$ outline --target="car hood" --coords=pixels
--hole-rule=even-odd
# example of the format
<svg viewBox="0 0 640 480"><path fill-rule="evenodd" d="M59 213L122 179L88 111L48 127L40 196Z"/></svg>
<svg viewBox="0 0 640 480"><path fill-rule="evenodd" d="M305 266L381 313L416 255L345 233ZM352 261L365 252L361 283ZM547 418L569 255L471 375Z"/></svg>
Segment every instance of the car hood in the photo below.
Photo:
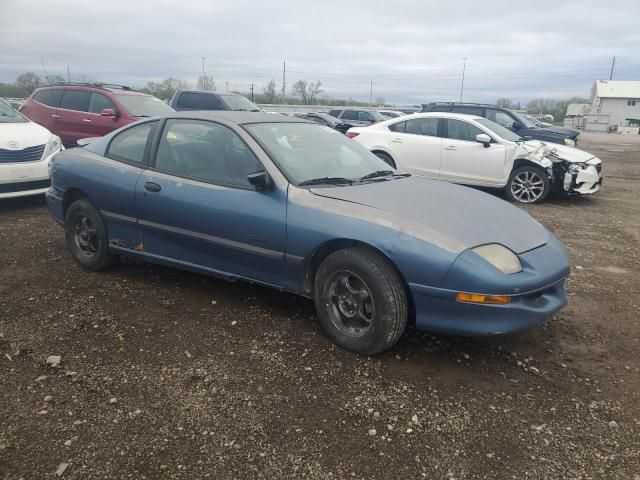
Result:
<svg viewBox="0 0 640 480"><path fill-rule="evenodd" d="M0 123L0 148L5 149L20 150L29 147L42 145L47 143L51 135L47 129L33 122L27 122L25 123Z"/></svg>
<svg viewBox="0 0 640 480"><path fill-rule="evenodd" d="M578 136L580 132L575 130L561 127L552 126L548 127L542 127L536 128L526 129L526 131L518 132L525 135L528 133L535 134L536 132L545 134L550 135L555 135L559 137L566 137L573 138Z"/></svg>
<svg viewBox="0 0 640 480"><path fill-rule="evenodd" d="M594 158L594 155L580 149L558 144L552 144L534 140L534 141L519 142L517 148L517 154L518 158L529 158L534 159L539 156L549 158L551 161L564 160L571 163L583 163Z"/></svg>
<svg viewBox="0 0 640 480"><path fill-rule="evenodd" d="M392 214L395 228L410 235L418 229L420 237L450 251L460 253L469 248L490 243L500 243L518 254L545 244L549 235L548 230L522 210L492 195L470 188L419 177L410 177L341 187L313 188L312 193L324 197L363 205Z"/></svg>

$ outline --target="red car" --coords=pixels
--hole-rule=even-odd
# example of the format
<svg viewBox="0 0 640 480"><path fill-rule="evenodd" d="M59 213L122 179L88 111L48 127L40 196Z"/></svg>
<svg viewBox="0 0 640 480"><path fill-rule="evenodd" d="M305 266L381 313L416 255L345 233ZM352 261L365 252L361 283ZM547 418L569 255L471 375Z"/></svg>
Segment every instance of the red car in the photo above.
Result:
<svg viewBox="0 0 640 480"><path fill-rule="evenodd" d="M123 86L100 84L62 84L40 88L34 91L22 107L21 112L29 119L45 127L60 137L65 146L76 146L79 139L90 137L99 137L141 118L166 114L174 111L173 109L154 96Z"/></svg>

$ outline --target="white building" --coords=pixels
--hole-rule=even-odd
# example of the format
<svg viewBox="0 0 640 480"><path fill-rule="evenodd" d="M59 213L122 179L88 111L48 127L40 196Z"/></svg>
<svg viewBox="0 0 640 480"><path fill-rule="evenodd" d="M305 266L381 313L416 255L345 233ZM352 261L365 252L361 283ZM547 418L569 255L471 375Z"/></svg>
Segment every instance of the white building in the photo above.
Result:
<svg viewBox="0 0 640 480"><path fill-rule="evenodd" d="M620 131L628 127L636 126L640 121L640 81L597 80L592 90L592 103L590 112L585 118L585 131L598 131L603 132Z"/></svg>
<svg viewBox="0 0 640 480"><path fill-rule="evenodd" d="M572 103L567 106L567 110L563 122L563 126L567 128L578 129L582 129L584 126L584 117L590 112L591 104L576 103Z"/></svg>

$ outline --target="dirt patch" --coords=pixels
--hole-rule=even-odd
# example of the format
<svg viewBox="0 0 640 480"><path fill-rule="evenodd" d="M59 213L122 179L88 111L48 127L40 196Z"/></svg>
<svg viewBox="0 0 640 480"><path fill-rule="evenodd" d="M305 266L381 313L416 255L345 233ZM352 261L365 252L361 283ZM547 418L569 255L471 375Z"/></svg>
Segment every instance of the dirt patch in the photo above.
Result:
<svg viewBox="0 0 640 480"><path fill-rule="evenodd" d="M540 327L508 337L469 339L409 331L393 350L370 359L339 350L321 334L310 301L276 291L134 262L123 263L104 273L90 273L77 268L64 245L62 232L48 216L42 199L0 201L0 479L54 478L60 464L68 464L61 478L93 479L116 478L335 478L635 479L640 473L640 334L638 329L640 277L640 144L628 142L616 149L617 135L592 144L586 135L580 146L604 159L605 189L594 197L555 200L525 209L565 241L572 261L568 307ZM49 355L61 355L59 367L46 366Z"/></svg>

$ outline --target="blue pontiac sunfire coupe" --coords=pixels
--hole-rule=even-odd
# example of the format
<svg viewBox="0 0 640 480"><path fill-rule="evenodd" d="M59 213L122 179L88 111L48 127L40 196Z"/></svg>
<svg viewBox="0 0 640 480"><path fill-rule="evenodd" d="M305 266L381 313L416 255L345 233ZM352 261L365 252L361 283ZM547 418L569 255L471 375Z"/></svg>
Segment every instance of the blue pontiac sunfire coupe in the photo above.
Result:
<svg viewBox="0 0 640 480"><path fill-rule="evenodd" d="M516 331L539 323L566 304L565 281L570 272L565 249L552 233L523 211L486 193L451 184L413 177L395 170L360 145L334 130L296 118L249 112L186 112L142 120L98 139L87 139L84 148L69 149L56 155L50 166L52 185L47 195L48 208L57 222L64 226L66 241L76 261L92 271L107 268L120 254L221 277L251 281L313 298L319 320L330 338L339 346L364 354L376 354L396 344L409 320L414 320L418 329L462 335L492 335Z"/></svg>

